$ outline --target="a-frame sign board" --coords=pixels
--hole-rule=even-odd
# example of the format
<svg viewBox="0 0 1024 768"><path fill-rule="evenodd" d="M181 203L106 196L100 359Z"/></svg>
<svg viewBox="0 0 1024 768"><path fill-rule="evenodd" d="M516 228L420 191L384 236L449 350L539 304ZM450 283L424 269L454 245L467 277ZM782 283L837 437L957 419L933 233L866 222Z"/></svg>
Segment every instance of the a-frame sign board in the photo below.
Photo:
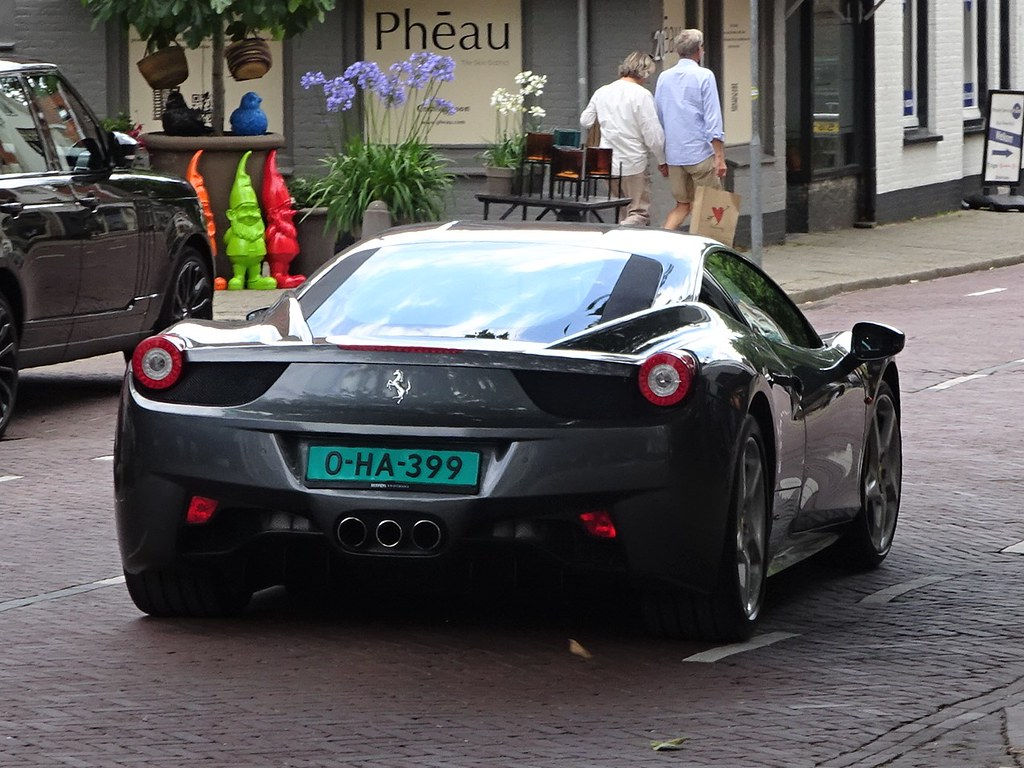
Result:
<svg viewBox="0 0 1024 768"><path fill-rule="evenodd" d="M992 90L989 94L982 173L982 193L967 196L964 200L964 206L970 208L985 208L1001 211L1015 210L1024 212L1024 196L1018 194L1024 157L1024 91ZM1010 187L1010 194L997 194L995 188L1001 186Z"/></svg>

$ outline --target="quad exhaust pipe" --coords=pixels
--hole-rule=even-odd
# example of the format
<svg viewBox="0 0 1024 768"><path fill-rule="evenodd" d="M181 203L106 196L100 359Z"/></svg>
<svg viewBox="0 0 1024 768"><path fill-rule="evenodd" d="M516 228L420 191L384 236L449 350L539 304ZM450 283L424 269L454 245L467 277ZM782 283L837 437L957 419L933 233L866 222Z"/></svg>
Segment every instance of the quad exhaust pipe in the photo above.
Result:
<svg viewBox="0 0 1024 768"><path fill-rule="evenodd" d="M367 535L367 529L363 521L355 517L346 517L338 524L337 531L337 535L340 542L345 546L352 549L357 549L363 545L366 541Z"/></svg>
<svg viewBox="0 0 1024 768"><path fill-rule="evenodd" d="M412 529L412 536L413 542L420 550L429 551L437 548L441 541L441 529L435 522L428 520L420 520L415 523Z"/></svg>
<svg viewBox="0 0 1024 768"><path fill-rule="evenodd" d="M377 525L376 532L376 540L382 546L390 549L396 547L400 542L402 538L403 530L400 524L393 520L387 519L382 521Z"/></svg>
<svg viewBox="0 0 1024 768"><path fill-rule="evenodd" d="M338 523L336 534L339 541L346 549L356 550L364 548L370 542L367 524L358 517L351 516L343 519ZM424 519L414 523L411 529L411 543L418 551L427 552L435 550L440 546L442 539L442 530L438 523ZM399 547L405 537L404 529L400 523L392 519L384 519L379 522L373 532L373 536L379 546L390 550Z"/></svg>

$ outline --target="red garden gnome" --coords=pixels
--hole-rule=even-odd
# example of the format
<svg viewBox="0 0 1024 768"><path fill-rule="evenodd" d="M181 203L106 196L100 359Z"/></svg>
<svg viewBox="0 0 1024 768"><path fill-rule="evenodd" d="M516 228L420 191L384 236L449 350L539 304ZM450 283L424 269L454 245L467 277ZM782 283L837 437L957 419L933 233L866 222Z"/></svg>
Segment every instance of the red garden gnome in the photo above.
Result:
<svg viewBox="0 0 1024 768"><path fill-rule="evenodd" d="M299 252L296 229L293 223L295 212L290 193L276 164L276 150L270 150L265 161L262 188L262 201L267 223L265 238L271 276L277 279L278 288L294 288L306 281L304 275L289 275L289 265Z"/></svg>

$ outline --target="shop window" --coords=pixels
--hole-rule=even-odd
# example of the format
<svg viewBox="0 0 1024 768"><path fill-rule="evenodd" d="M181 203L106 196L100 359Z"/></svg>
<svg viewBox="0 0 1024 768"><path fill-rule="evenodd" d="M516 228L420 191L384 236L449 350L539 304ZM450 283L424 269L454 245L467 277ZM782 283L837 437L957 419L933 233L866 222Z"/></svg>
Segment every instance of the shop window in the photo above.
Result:
<svg viewBox="0 0 1024 768"><path fill-rule="evenodd" d="M920 37L920 22L921 0L902 0L903 13L903 123L905 128L917 128L925 124L921 118L924 92L920 87L922 79L920 70L921 58L919 54L919 46L923 47Z"/></svg>
<svg viewBox="0 0 1024 768"><path fill-rule="evenodd" d="M979 24L979 7L985 0L963 0L963 35L964 57L963 98L963 120L975 120L981 118L979 96L981 86L979 75L984 69L984 63L980 58L985 46L985 30L984 25Z"/></svg>
<svg viewBox="0 0 1024 768"><path fill-rule="evenodd" d="M855 154L854 51L854 21L850 5L839 0L815 0L813 20L813 74L811 95L812 107L812 168L816 171L835 169L854 164L856 160Z"/></svg>

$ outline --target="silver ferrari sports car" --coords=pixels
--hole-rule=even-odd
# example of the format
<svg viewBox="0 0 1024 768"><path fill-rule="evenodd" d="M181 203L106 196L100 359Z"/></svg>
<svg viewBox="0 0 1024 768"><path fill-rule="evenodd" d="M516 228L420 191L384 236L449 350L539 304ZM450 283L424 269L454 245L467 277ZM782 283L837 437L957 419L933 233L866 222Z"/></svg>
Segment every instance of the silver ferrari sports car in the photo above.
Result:
<svg viewBox="0 0 1024 768"><path fill-rule="evenodd" d="M341 253L296 291L242 322L183 321L138 345L123 386L115 452L116 518L127 587L138 608L152 615L216 615L240 610L256 589L331 575L331 584L366 585L382 579L413 589L433 583L463 585L487 567L541 564L556 578L613 578L634 591L650 628L667 636L722 640L749 637L763 610L767 576L833 544L855 565L873 566L887 556L893 540L901 493L900 380L894 358L905 342L901 331L864 321L841 333L819 334L778 286L747 259L714 241L678 233L573 224L452 223L398 228Z"/></svg>

